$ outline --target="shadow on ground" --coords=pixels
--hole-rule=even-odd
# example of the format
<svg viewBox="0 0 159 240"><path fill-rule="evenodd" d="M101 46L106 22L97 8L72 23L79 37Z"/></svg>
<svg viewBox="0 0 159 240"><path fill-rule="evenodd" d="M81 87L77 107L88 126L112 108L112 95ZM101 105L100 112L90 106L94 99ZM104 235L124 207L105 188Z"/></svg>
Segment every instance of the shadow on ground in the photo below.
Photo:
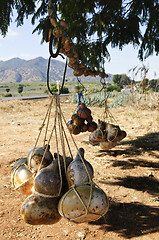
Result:
<svg viewBox="0 0 159 240"><path fill-rule="evenodd" d="M159 181L152 176L148 177L140 177L128 176L124 178L121 178L119 177L115 179L118 181L112 182L108 182L100 181L101 183L114 186L115 185L122 186L126 188L129 188L134 189L138 191L146 192L154 196L158 195L159 197Z"/></svg>
<svg viewBox="0 0 159 240"><path fill-rule="evenodd" d="M107 232L109 231L113 231L117 232L119 236L129 239L133 237L136 237L159 231L159 208L152 207L135 203L123 203L125 204L114 202L110 202L110 207L108 212L105 217L103 217L97 221L89 223L89 224L94 225L100 225L100 229Z"/></svg>

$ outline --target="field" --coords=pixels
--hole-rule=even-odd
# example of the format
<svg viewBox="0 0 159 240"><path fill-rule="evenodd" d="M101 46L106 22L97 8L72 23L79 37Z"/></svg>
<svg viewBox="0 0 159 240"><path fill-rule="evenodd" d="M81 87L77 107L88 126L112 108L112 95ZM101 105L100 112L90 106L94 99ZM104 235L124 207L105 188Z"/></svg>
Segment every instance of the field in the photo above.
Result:
<svg viewBox="0 0 159 240"><path fill-rule="evenodd" d="M85 150L85 158L92 164L95 174L94 182L103 189L109 198L110 206L106 216L95 222L77 224L69 221L63 218L57 223L53 225L29 225L23 221L20 212L21 206L26 197L12 188L10 180L10 172L13 165L17 159L27 157L28 153L34 146L36 140L50 100L46 99L42 100L21 101L23 100L1 101L0 114L1 135L0 142L0 179L1 193L0 203L0 240L24 240L35 239L40 240L53 239L60 240L64 239L69 240L80 240L84 239L89 240L93 239L100 240L122 240L127 239L136 240L159 240L159 234L159 151L159 105L154 106L152 102L139 105L135 104L110 109L111 113L115 118L119 127L127 132L127 137L111 150L107 151L101 150L99 146L93 146L89 144L89 132L74 135L74 139L78 147L83 147ZM77 104L72 104L70 99L65 97L61 97L61 107L66 120L70 120L72 114L77 106ZM102 117L104 111L103 107L91 106L92 116L95 121ZM50 143L52 154L54 151L55 141L53 138ZM72 152L74 157L77 151L73 145Z"/></svg>
<svg viewBox="0 0 159 240"><path fill-rule="evenodd" d="M47 90L47 84L44 82L40 82L32 83L34 82L31 82L27 83L4 83L0 84L0 97L4 97L8 94L10 94L13 96L11 97L28 96L42 95L46 94ZM100 90L101 88L101 86L99 86L98 82L85 82L85 87L89 89L91 91L95 90L93 89ZM68 88L70 93L74 93L75 91L75 86L78 85L78 82L76 81L69 82L71 81L67 82L65 82L65 87ZM17 89L19 85L22 85L23 87L23 92L19 94ZM50 84L51 87L51 84L56 84L56 81L51 81ZM9 90L9 92L6 91L7 87ZM63 82L60 82L60 86L62 83Z"/></svg>

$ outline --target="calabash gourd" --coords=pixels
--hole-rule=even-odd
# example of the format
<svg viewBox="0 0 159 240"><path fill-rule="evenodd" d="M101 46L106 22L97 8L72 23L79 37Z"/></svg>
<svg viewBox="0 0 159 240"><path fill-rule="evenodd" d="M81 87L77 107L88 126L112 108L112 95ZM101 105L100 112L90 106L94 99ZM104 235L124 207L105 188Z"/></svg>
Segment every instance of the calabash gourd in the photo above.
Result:
<svg viewBox="0 0 159 240"><path fill-rule="evenodd" d="M27 165L27 158L23 158L19 160L13 165L11 172L11 181L12 185L16 191L17 189L19 190L24 194L28 195L32 194L33 190L33 182L34 184L33 174L30 170Z"/></svg>
<svg viewBox="0 0 159 240"><path fill-rule="evenodd" d="M41 147L36 147L36 148L31 150L28 155L27 163L30 168L34 171L37 171L40 166L40 169L47 166L52 162L53 158L53 157L50 151L50 146L46 144L45 146ZM44 160L43 157L43 155L44 156ZM43 162L42 160L43 159Z"/></svg>
<svg viewBox="0 0 159 240"><path fill-rule="evenodd" d="M85 183L89 183L94 176L94 173L92 165L86 160L84 158L84 149L82 148L80 148L75 158L69 165L67 169L67 181L68 179L69 186L76 185L84 184Z"/></svg>
<svg viewBox="0 0 159 240"><path fill-rule="evenodd" d="M58 222L61 218L61 217L58 211L58 204L59 198L46 198L38 195L34 193L35 194L30 195L23 203L21 209L21 215L23 220L27 223L33 225L40 225L44 224L45 225L54 224Z"/></svg>
<svg viewBox="0 0 159 240"><path fill-rule="evenodd" d="M62 197L59 202L58 206L58 210L61 216L71 221L78 223L94 221L96 221L107 213L109 206L108 198L107 197L103 190L91 185L81 185L74 188L70 188Z"/></svg>
<svg viewBox="0 0 159 240"><path fill-rule="evenodd" d="M62 179L60 178L59 167L57 159L53 161L52 160L51 164L44 168L39 171L36 176L34 180L34 185L35 191L39 193L40 194L48 196L56 197L60 195L60 193L62 186Z"/></svg>
<svg viewBox="0 0 159 240"><path fill-rule="evenodd" d="M102 150L107 150L111 149L117 145L117 142L110 142L106 141L104 142L100 142L100 146Z"/></svg>
<svg viewBox="0 0 159 240"><path fill-rule="evenodd" d="M119 126L116 126L112 124L108 123L106 125L107 139L109 141L116 141L116 138L118 134L119 128Z"/></svg>

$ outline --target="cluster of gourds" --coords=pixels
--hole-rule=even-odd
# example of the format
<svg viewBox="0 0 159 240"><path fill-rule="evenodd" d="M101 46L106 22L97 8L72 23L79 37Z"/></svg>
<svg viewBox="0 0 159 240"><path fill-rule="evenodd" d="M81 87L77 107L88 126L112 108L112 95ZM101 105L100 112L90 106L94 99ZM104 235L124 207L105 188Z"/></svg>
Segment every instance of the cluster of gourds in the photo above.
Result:
<svg viewBox="0 0 159 240"><path fill-rule="evenodd" d="M104 121L98 120L98 126L96 130L92 133L90 134L89 139L90 144L95 145L100 145L101 149L106 150L108 150L116 146L117 144L118 141L119 143L122 139L126 137L126 133L123 129L122 131L118 125L114 125L110 123Z"/></svg>
<svg viewBox="0 0 159 240"><path fill-rule="evenodd" d="M65 21L61 20L58 23L55 18L50 18L50 21L53 27L54 27L53 32L50 30L50 35L51 33L52 32L54 37L57 38L63 37L62 38L61 47L59 52L65 54L69 59L69 67L73 69L75 71L73 72L75 76L82 76L80 75L96 77L98 75L102 78L108 77L108 75L104 72L98 71L100 70L95 70L95 68L93 67L86 67L79 58L78 54L75 50L74 44L71 40L69 36L67 36L66 31L68 25L67 24Z"/></svg>
<svg viewBox="0 0 159 240"><path fill-rule="evenodd" d="M25 222L32 225L53 224L57 223L62 217L74 222L79 223L91 221L94 221L105 215L108 210L109 204L108 199L104 191L95 185L92 180L94 176L94 171L92 166L88 161L84 159L84 149L80 148L74 160L69 157L65 157L65 162L63 157L54 152L54 156L51 154L49 145L45 145L44 147L37 147L31 150L27 158L21 159L19 160L13 165L11 173L11 181L14 188L20 190L24 194L29 195L22 204L21 211L21 216Z"/></svg>
<svg viewBox="0 0 159 240"><path fill-rule="evenodd" d="M81 132L85 132L87 131L92 132L96 130L97 126L96 122L92 120L94 119L93 118L91 114L91 110L83 103L81 103L78 108L77 113L73 114L71 118L67 123L68 128L71 133L76 135L80 133Z"/></svg>

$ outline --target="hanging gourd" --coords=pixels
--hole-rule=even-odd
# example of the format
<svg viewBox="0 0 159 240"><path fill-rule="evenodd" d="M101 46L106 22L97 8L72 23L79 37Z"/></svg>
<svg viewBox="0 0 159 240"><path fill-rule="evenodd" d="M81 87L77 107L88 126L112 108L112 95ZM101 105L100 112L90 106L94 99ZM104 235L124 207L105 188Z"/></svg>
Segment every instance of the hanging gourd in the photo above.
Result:
<svg viewBox="0 0 159 240"><path fill-rule="evenodd" d="M118 142L119 142L124 138L126 137L126 133L123 129L122 131L119 126L114 124L110 123L108 117L112 119L112 118L114 119L108 110L107 103L107 98L105 102L104 120L105 121L103 121L99 119L98 122L97 129L89 135L89 143L93 145L99 145L102 150L107 150L111 149L116 146Z"/></svg>
<svg viewBox="0 0 159 240"><path fill-rule="evenodd" d="M67 29L68 25L64 20L60 20L59 23L59 24L65 31Z"/></svg>
<svg viewBox="0 0 159 240"><path fill-rule="evenodd" d="M12 185L15 190L19 190L24 194L28 195L32 194L33 190L34 180L34 176L33 174L27 165L27 158L23 158L19 160L13 165L11 172L11 181Z"/></svg>
<svg viewBox="0 0 159 240"><path fill-rule="evenodd" d="M58 210L61 216L62 216L67 219L76 223L81 223L85 222L96 221L107 213L109 206L108 198L107 197L103 190L94 186L87 184L89 185L82 185L71 188L63 195L59 202L58 206Z"/></svg>
<svg viewBox="0 0 159 240"><path fill-rule="evenodd" d="M63 37L64 35L64 30L58 25L54 27L53 32L54 37L59 38L59 37Z"/></svg>
<svg viewBox="0 0 159 240"><path fill-rule="evenodd" d="M90 181L89 176L90 176L91 179L93 179L94 173L92 165L85 159L84 158L84 149L82 148L80 148L75 158L69 165L67 169L67 179L70 187L71 186L76 185L80 185L85 183L89 183ZM81 159L82 157L82 161ZM88 174L89 172L89 175Z"/></svg>
<svg viewBox="0 0 159 240"><path fill-rule="evenodd" d="M33 171L37 171L40 165L40 168L46 167L47 166L52 162L53 158L52 153L50 151L50 146L46 144L42 147L36 147L31 150L28 155L27 162L29 166Z"/></svg>
<svg viewBox="0 0 159 240"><path fill-rule="evenodd" d="M85 132L87 131L92 132L96 130L97 126L96 122L93 121L93 118L91 114L91 110L88 108L84 102L84 98L82 93L84 89L82 91L78 92L78 102L79 100L78 107L76 109L77 111L71 117L71 121L70 119L67 123L68 129L69 129L71 133L76 135L80 133L81 132Z"/></svg>
<svg viewBox="0 0 159 240"><path fill-rule="evenodd" d="M59 198L50 198L44 197L34 193L35 194L30 195L22 204L21 209L21 214L22 218L24 221L25 222L32 225L45 225L54 224L58 222L61 218L61 217L58 211L58 206Z"/></svg>
<svg viewBox="0 0 159 240"><path fill-rule="evenodd" d="M37 174L34 180L34 188L37 193L42 195L43 196L48 196L57 197L60 195L62 187L62 182L60 176L60 169L57 160L53 160L50 165L41 169Z"/></svg>

